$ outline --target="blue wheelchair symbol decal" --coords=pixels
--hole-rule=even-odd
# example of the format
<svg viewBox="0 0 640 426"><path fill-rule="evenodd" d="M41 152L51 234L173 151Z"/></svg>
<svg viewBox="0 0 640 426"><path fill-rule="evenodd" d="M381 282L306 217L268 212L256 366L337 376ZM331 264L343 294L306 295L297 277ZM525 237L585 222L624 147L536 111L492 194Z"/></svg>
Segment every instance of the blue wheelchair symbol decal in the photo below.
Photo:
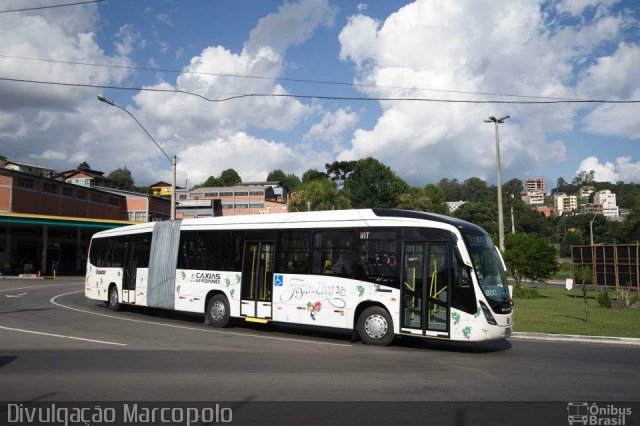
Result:
<svg viewBox="0 0 640 426"><path fill-rule="evenodd" d="M274 286L282 286L283 284L283 276L281 275L274 275Z"/></svg>

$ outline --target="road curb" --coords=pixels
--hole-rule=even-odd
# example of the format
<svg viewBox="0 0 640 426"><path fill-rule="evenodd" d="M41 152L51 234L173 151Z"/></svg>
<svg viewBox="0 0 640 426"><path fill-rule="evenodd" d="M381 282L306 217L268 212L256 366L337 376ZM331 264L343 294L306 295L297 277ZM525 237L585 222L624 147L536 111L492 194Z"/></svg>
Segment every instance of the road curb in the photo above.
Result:
<svg viewBox="0 0 640 426"><path fill-rule="evenodd" d="M514 332L509 338L519 340L547 341L582 343L591 343L630 346L640 346L640 339L634 338L599 336L569 335L563 334L535 333L519 332Z"/></svg>

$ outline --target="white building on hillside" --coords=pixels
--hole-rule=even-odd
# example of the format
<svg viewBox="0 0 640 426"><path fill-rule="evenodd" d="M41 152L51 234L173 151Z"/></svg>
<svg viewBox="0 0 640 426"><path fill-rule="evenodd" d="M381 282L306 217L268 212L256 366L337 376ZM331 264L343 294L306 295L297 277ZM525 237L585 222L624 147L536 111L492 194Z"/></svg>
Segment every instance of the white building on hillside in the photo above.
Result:
<svg viewBox="0 0 640 426"><path fill-rule="evenodd" d="M544 203L544 196L545 196L544 192L540 191L530 191L526 193L527 194L523 197L523 201L527 204L532 205L543 205Z"/></svg>
<svg viewBox="0 0 640 426"><path fill-rule="evenodd" d="M617 205L616 198L616 194L611 192L610 190L603 190L595 193L594 198L594 204L602 204L602 209L604 217L619 217L619 209Z"/></svg>
<svg viewBox="0 0 640 426"><path fill-rule="evenodd" d="M565 213L569 213L575 211L578 207L577 196L574 195L570 196L562 193L554 196L554 211L557 216L560 216Z"/></svg>

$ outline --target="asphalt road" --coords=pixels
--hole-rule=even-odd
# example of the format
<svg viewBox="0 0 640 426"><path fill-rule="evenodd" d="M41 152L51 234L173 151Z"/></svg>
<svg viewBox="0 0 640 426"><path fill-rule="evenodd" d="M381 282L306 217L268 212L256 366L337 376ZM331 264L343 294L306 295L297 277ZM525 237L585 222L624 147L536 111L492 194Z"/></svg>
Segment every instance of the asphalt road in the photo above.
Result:
<svg viewBox="0 0 640 426"><path fill-rule="evenodd" d="M277 325L245 325L223 330L203 326L201 316L141 308L129 308L121 312L110 312L99 303L84 298L81 281L21 281L4 279L0 284L0 401L139 400L306 401L525 401L640 400L640 348L592 344L514 341L470 345L402 338L389 347L373 347L352 341L350 333Z"/></svg>

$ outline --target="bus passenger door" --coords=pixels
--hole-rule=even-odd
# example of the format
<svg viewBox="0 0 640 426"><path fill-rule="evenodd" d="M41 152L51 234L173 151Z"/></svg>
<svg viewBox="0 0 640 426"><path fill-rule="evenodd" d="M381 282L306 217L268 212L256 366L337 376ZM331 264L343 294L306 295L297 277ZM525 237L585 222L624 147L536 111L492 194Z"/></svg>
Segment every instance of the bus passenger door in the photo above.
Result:
<svg viewBox="0 0 640 426"><path fill-rule="evenodd" d="M272 293L274 258L274 242L268 241L247 241L245 245L242 277L241 300L241 315L244 316L260 318L272 318Z"/></svg>
<svg viewBox="0 0 640 426"><path fill-rule="evenodd" d="M123 302L128 303L135 303L135 293L138 263L138 244L132 241L127 241L126 246L124 263L123 267L122 290L123 297L122 298Z"/></svg>
<svg viewBox="0 0 640 426"><path fill-rule="evenodd" d="M402 291L401 322L401 329L415 334L430 335L443 335L449 333L449 292L450 268L447 247L447 243L425 242L406 242L404 248L404 262Z"/></svg>

